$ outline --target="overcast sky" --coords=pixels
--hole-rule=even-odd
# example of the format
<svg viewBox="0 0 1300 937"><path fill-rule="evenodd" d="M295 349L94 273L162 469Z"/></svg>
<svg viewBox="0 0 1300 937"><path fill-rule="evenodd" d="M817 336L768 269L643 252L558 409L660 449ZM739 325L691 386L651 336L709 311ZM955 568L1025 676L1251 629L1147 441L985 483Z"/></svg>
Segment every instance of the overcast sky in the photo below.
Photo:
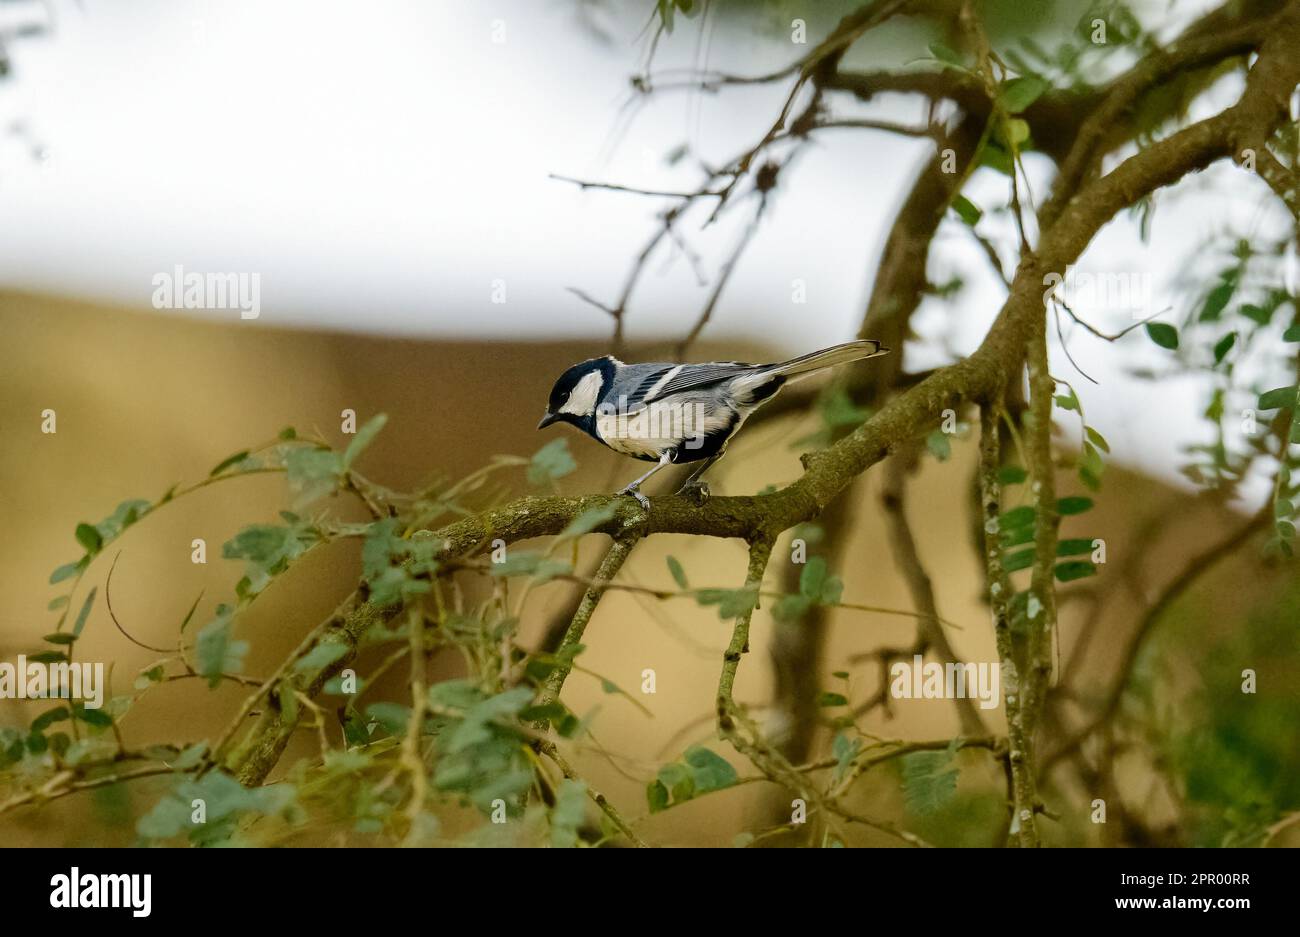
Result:
<svg viewBox="0 0 1300 937"><path fill-rule="evenodd" d="M53 36L10 43L15 78L0 85L0 211L7 233L0 245L0 284L149 308L154 275L181 263L187 271L260 273L262 323L421 335L490 338L601 336L608 319L565 291L569 285L612 301L663 203L631 195L577 190L549 173L675 190L696 181L687 161L670 169L661 157L681 143L718 162L756 141L778 111L784 85L718 94L666 94L631 114L627 81L645 54L640 16L604 19L611 38L603 43L580 24L574 0L363 2L216 0L50 0L58 23ZM875 132L829 132L788 171L760 234L738 267L709 328L713 338L755 338L797 352L853 336L884 235L926 144ZM1087 269L1150 273L1153 309L1187 307L1174 286L1201 245L1231 224L1251 230L1275 224L1259 186L1229 166L1186 183L1177 197L1161 199L1150 248L1127 220L1109 226L1084 258ZM1187 382L1142 383L1123 376L1124 366L1162 360L1139 331L1119 350L1076 331L1069 339L1075 359L1103 385L1093 389L1058 354L1053 370L1078 382L1092 421L1110 437L1120 459L1132 459L1175 478L1179 446L1199 434ZM672 338L687 330L708 295L681 250L662 254L630 308L630 338ZM931 270L964 275L951 347L970 351L1001 303L1002 289L959 222L942 229ZM734 42L718 31L701 44L696 22L683 24L658 53L660 66L698 62L736 72L757 73L800 52L780 34ZM689 223L682 232L711 279L748 215L742 203L707 232ZM1005 178L982 171L967 190L982 205L1005 200ZM931 302L917 321L922 336L947 332L949 310ZM912 105L884 101L872 113L906 120L920 114ZM41 18L41 5L18 3L0 10L8 20ZM934 365L942 355L911 350L909 365ZM792 281L807 282L807 305L791 303ZM991 217L980 224L994 239L1012 236ZM1046 167L1030 163L1037 193L1046 190ZM1100 327L1117 331L1132 320L1112 314ZM506 303L492 303L494 281L504 281ZM1228 183L1211 199L1204 195L1215 180Z"/></svg>

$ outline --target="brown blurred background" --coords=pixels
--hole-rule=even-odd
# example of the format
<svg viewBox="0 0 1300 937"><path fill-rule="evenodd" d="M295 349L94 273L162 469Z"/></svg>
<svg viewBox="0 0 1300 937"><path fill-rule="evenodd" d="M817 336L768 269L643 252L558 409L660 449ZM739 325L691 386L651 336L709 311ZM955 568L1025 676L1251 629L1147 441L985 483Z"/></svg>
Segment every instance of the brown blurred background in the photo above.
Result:
<svg viewBox="0 0 1300 937"><path fill-rule="evenodd" d="M176 482L199 480L224 456L266 439L288 424L342 443L338 413L353 408L361 421L382 410L391 420L361 464L368 477L399 489L467 474L496 454L530 455L554 435L533 430L552 379L566 365L601 349L564 344L457 343L386 339L228 324L11 293L0 295L0 513L5 531L0 578L0 660L35 651L51 627L49 571L79 554L72 533L78 521L96 521L127 497L155 498ZM580 673L567 682L565 700L580 716L596 711L591 733L611 759L584 744L575 755L580 771L635 818L644 814L644 783L689 745L713 740L712 705L730 623L686 600L658 603L625 593L609 594L588 629L582 663L636 694L646 668L656 672L657 693L641 696L651 718ZM1095 630L1073 687L1100 695L1137 615L1188 556L1244 519L1140 476L1111 468L1097 509L1066 524L1066 536L1104 537L1111 561L1099 577L1063 587L1061 659L1068 661L1084 625ZM73 604L118 561L111 596L119 619L142 642L166 647L199 592L198 624L231 595L242 564L220 559L220 545L246 523L268 520L289 503L282 477L273 474L226 481L161 509L97 558ZM982 662L995 658L968 516L973 449L967 437L944 465L926 457L908 504L920 552L933 578L940 614L961 627L947 635L961 657ZM358 581L354 547L342 545L315 552L271 588L237 627L254 646L244 670L254 676L268 672ZM0 818L0 840L14 845L130 842L132 821L116 827L90 820L149 808L152 780L128 792L84 794ZM872 471L839 505L853 514L851 541L843 556L844 601L906 609L911 603L886 541L879 503L879 472ZM228 684L214 692L192 679L154 688L121 726L130 745L212 738L226 724L242 695ZM641 831L655 842L725 846L736 831L777 821L786 810L766 784L748 784L648 818ZM812 418L782 418L748 427L713 476L714 492L744 494L797 476L799 450L790 444L816 427ZM672 588L664 557L676 555L696 586L736 587L743 580L744 552L740 543L661 536L640 544L622 576L628 582ZM1279 580L1246 553L1221 565L1186 604L1202 646L1227 637ZM875 666L846 664L855 653L912 642L916 624L909 618L833 610L820 678L829 688L831 670L851 669L851 700L866 700L877 688ZM114 691L128 692L137 673L159 657L126 641L97 602L78 648L79 658L112 662ZM877 709L859 725L887 737L934 739L961 731L949 701L900 701L889 719ZM771 617L760 611L736 691L772 729L780 726L772 702ZM573 433L568 440L581 469L559 483L566 494L607 490L640 470ZM520 633L523 646L536 647L551 619L571 604L576 586L557 581L539 589ZM898 819L904 810L896 774L883 770L854 794L864 811ZM962 792L996 791L1001 779L986 756L963 754ZM700 357L772 358L786 349L702 347ZM0 723L27 722L40 708L31 704L0 700ZM1087 842L1096 838L1081 815L1061 819L1062 839ZM1297 676L1255 659L1265 694ZM1153 526L1158 534L1136 562L1115 563ZM313 753L306 729L279 769ZM579 569L601 554L603 537L585 537ZM191 540L207 541L208 564L191 563ZM56 410L58 434L42 435L40 413ZM1003 731L999 709L982 714L990 731ZM1148 809L1171 816L1172 807L1155 795ZM768 584L775 589L783 569L774 561ZM744 778L753 771L725 750ZM824 754L830 733L821 731L816 750ZM887 837L866 834L861 841L893 844ZM508 478L523 493L522 472ZM435 662L450 674L454 661Z"/></svg>

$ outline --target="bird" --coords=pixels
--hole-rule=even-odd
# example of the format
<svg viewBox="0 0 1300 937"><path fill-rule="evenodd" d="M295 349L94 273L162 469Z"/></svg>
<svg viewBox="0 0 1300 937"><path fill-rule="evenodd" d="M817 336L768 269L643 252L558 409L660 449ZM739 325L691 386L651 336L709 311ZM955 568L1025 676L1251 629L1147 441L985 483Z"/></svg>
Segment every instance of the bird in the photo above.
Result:
<svg viewBox="0 0 1300 937"><path fill-rule="evenodd" d="M774 397L786 383L824 369L889 353L889 349L871 339L835 345L778 363L759 364L731 361L696 363L625 363L610 354L571 365L554 383L539 430L558 422L568 423L616 452L656 464L616 494L633 496L648 511L650 501L640 490L641 484L669 464L700 463L676 493L693 492L706 499L710 490L700 477L724 455L728 443L753 411Z"/></svg>

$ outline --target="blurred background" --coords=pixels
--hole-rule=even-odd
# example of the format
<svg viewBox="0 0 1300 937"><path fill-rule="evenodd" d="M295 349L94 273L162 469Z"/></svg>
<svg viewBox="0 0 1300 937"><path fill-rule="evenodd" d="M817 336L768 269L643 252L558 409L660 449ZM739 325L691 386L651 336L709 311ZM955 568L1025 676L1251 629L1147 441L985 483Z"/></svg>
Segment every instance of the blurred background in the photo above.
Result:
<svg viewBox="0 0 1300 937"><path fill-rule="evenodd" d="M49 570L78 555L72 531L130 497L153 498L289 424L344 445L339 412L391 417L362 464L369 477L400 490L467 475L499 453L528 457L557 432L534 432L552 381L569 363L610 350L611 317L572 290L614 305L668 201L575 185L576 179L679 192L759 138L781 108L784 84L638 95L630 82L651 56L655 4L628 0L381 2L64 2L0 4L6 77L0 84L0 376L1 660L34 650L51 627ZM1119 753L1118 792L1059 785L1068 810L1045 835L1057 844L1252 843L1300 803L1300 649L1294 567L1262 564L1255 547L1226 558L1167 610L1139 656L1123 717L1142 727ZM1076 382L1090 422L1111 444L1104 491L1068 536L1105 538L1110 559L1097 577L1063 587L1060 654L1080 703L1103 697L1146 610L1187 561L1249 519L1270 492L1263 472L1216 496L1187 478L1185 447L1212 439L1203 417L1214 377L1168 366L1167 353L1141 336L1111 345L1067 325L1051 367ZM855 336L889 227L931 142L862 130L827 135L798 155L727 281L691 358L775 360ZM606 753L580 746L574 761L594 786L641 818L647 780L690 744L710 744L718 666L731 629L712 609L616 592L604 600L587 634L583 665L631 689L653 668L658 687L640 709L576 674L564 694ZM242 570L217 549L240 528L288 506L282 478L268 475L218 484L163 511L115 544L114 610L143 643L167 645L197 594L200 620L231 592ZM1180 316L1231 231L1273 236L1291 223L1258 182L1220 165L1163 197L1145 238L1136 215L1109 225L1083 258L1084 269L1141 273L1151 290L1143 309L1095 317L1110 332L1168 308ZM964 426L945 461L924 456L909 499L910 520L955 651L966 660L995 660L971 518L974 436ZM706 227L699 217L651 257L626 308L626 360L662 359L691 329L749 221L739 210ZM718 3L653 43L653 72L700 68L754 75L783 66L805 49L791 43L790 19L803 18L815 43L853 3ZM1004 287L956 217L935 238L926 277L957 288L925 297L902 355L906 372L936 367L974 349L1001 305ZM265 674L357 583L357 551L342 544L311 555L239 622L253 646L245 672ZM985 755L968 752L956 797L938 814L910 813L897 771L879 772L853 790L854 803L948 845L998 844L1001 772ZM909 610L912 597L891 550L876 470L842 499L837 564L848 602ZM152 789L143 781L0 816L0 841L12 844L128 844ZM910 644L917 628L909 618L836 609L823 614L811 681L865 708L880 688L872 650ZM729 845L737 833L778 823L789 802L765 784L748 784L645 818L638 830L660 844ZM824 421L815 409L750 426L712 476L714 492L742 495L798 477L798 456ZM197 740L220 733L243 694L182 680L152 692L122 724L134 742ZM675 555L697 585L738 586L746 563L742 544L661 536L641 545L623 575L628 582L672 589L664 558ZM736 696L780 736L808 710L781 672L781 626L760 611ZM258 275L259 310L155 308L156 275L183 270ZM886 738L935 740L963 729L950 701L909 701L864 709L858 726ZM111 661L117 693L158 656L132 645L98 605L77 648L84 659ZM1087 4L985 5L995 37L1068 33ZM613 490L641 471L586 439L568 437L580 469L559 483L564 494ZM899 68L926 54L926 28L907 24L854 46L849 61ZM557 581L539 588L518 640L537 648L574 603L578 586ZM1139 819L1119 832L1088 821L1091 796L1111 796ZM1170 36L1209 3L1135 7ZM990 211L980 230L1009 259L1017 242L1010 216ZM1005 180L984 168L964 190L979 205L998 201ZM925 119L920 104L885 97L870 114L901 121ZM799 758L825 756L833 729L802 726ZM1025 171L1041 196L1053 173L1048 160L1030 153ZM32 705L0 699L0 723L31 719ZM1208 111L1240 91L1230 80L1195 103ZM1244 667L1259 671L1258 696L1236 693ZM114 556L102 555L86 575L100 587ZM599 559L605 544L584 542L579 569ZM281 763L312 755L305 731ZM190 562L194 537L210 545L207 565ZM1078 424L1062 420L1060 445L1073 448ZM1000 710L983 714L988 733L1004 731ZM896 845L887 835L859 831L862 844ZM58 433L41 432L44 410L57 412ZM1297 844L1294 824L1268 842Z"/></svg>

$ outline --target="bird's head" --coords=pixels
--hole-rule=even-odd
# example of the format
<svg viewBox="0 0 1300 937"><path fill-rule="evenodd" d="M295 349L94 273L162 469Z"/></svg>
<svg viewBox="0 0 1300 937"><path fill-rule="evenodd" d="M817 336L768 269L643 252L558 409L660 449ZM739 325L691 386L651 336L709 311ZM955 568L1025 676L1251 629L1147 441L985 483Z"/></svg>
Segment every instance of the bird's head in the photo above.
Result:
<svg viewBox="0 0 1300 937"><path fill-rule="evenodd" d="M550 394L546 412L539 424L538 430L559 421L568 422L583 428L593 420L599 400L612 379L619 362L610 355L578 363L566 370L556 381Z"/></svg>

